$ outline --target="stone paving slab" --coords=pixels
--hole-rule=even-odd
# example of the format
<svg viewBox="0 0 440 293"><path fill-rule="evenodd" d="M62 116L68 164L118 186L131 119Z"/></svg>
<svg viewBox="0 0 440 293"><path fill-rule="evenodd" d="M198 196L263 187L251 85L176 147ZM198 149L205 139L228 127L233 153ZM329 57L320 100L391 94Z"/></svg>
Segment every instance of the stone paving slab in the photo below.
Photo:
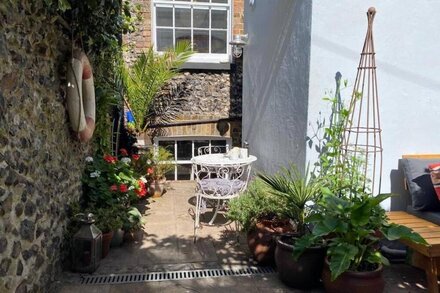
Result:
<svg viewBox="0 0 440 293"><path fill-rule="evenodd" d="M102 262L95 275L105 274L136 273L214 268L232 268L255 264L250 257L247 247L245 236L240 234L238 243L235 227L220 215L215 222L223 225L211 226L204 226L199 230L196 244L193 240L193 219L189 210L194 208L194 182L173 182L166 194L162 198L154 199L149 199L149 203L140 205L145 221L144 230L141 238L131 243L125 243L122 247L112 248L108 256ZM237 292L304 292L286 287L278 280L276 274L257 275L244 277L225 277L201 279L110 285L78 285L79 274L66 273L54 287L56 292L68 293L73 292L90 293L97 292ZM404 264L399 264L386 268L384 276L386 281L386 292L425 292L425 279L424 272ZM323 292L321 287L308 292ZM204 220L209 221L209 213Z"/></svg>

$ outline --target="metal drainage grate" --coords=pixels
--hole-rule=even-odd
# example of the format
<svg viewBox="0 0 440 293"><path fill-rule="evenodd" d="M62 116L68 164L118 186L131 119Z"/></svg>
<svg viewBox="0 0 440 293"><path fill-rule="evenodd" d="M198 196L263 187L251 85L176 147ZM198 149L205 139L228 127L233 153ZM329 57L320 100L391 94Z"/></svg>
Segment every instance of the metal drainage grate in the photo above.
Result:
<svg viewBox="0 0 440 293"><path fill-rule="evenodd" d="M115 275L115 274L108 275L86 276L82 276L81 284L110 284L133 283L158 281L179 280L206 278L211 278L227 276L244 276L260 274L268 274L275 273L274 269L270 267L245 267L247 268L235 269L212 269L194 270L178 271L158 272L144 273L122 274Z"/></svg>

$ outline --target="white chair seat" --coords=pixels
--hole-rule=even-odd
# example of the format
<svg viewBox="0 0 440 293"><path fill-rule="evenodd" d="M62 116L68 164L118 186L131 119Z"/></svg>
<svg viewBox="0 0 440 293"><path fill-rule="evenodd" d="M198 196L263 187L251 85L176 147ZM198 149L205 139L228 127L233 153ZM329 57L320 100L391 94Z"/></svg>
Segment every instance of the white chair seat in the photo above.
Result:
<svg viewBox="0 0 440 293"><path fill-rule="evenodd" d="M222 199L231 198L237 196L246 184L246 182L242 180L232 180L221 178L209 178L207 179L202 179L199 183L202 194L203 192L203 197L215 199Z"/></svg>

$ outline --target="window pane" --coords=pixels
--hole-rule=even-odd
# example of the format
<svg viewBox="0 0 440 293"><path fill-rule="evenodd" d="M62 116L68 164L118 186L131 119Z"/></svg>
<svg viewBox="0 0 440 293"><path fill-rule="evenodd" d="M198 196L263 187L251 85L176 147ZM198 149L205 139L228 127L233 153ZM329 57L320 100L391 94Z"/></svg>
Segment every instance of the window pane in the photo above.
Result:
<svg viewBox="0 0 440 293"><path fill-rule="evenodd" d="M169 172L165 174L165 178L168 180L175 180L175 168L173 168L172 171Z"/></svg>
<svg viewBox="0 0 440 293"><path fill-rule="evenodd" d="M173 30L171 29L157 29L157 50L160 51L164 51L169 48L172 48L173 46Z"/></svg>
<svg viewBox="0 0 440 293"><path fill-rule="evenodd" d="M191 10L189 9L179 8L175 8L175 26L178 27L190 27L191 25Z"/></svg>
<svg viewBox="0 0 440 293"><path fill-rule="evenodd" d="M176 29L175 33L176 43L180 41L186 41L191 42L191 30L189 29Z"/></svg>
<svg viewBox="0 0 440 293"><path fill-rule="evenodd" d="M194 30L193 43L194 41L194 50L198 52L196 53L209 53L209 32L207 31Z"/></svg>
<svg viewBox="0 0 440 293"><path fill-rule="evenodd" d="M212 146L226 146L226 141L224 140L212 140L211 143Z"/></svg>
<svg viewBox="0 0 440 293"><path fill-rule="evenodd" d="M192 165L190 164L183 164L181 165L177 165L177 180L190 180L191 176L192 169Z"/></svg>
<svg viewBox="0 0 440 293"><path fill-rule="evenodd" d="M211 23L211 28L214 28L227 29L227 11L225 10L212 10L211 13L211 18L212 16Z"/></svg>
<svg viewBox="0 0 440 293"><path fill-rule="evenodd" d="M212 0L212 3L228 3L228 0Z"/></svg>
<svg viewBox="0 0 440 293"><path fill-rule="evenodd" d="M227 32L225 31L212 31L211 34L211 53L227 53Z"/></svg>
<svg viewBox="0 0 440 293"><path fill-rule="evenodd" d="M175 160L174 142L175 141L159 141L159 146L162 147L163 147L169 151L172 155L172 159Z"/></svg>
<svg viewBox="0 0 440 293"><path fill-rule="evenodd" d="M193 22L193 26L196 28L209 28L209 10L195 9L193 11L193 18L194 16Z"/></svg>
<svg viewBox="0 0 440 293"><path fill-rule="evenodd" d="M177 141L177 160L190 160L192 157L192 141Z"/></svg>
<svg viewBox="0 0 440 293"><path fill-rule="evenodd" d="M194 2L209 2L209 0L194 0Z"/></svg>
<svg viewBox="0 0 440 293"><path fill-rule="evenodd" d="M173 19L172 21L173 13L172 8L162 7L157 7L156 10L156 25L159 26L165 26L172 27L173 25Z"/></svg>

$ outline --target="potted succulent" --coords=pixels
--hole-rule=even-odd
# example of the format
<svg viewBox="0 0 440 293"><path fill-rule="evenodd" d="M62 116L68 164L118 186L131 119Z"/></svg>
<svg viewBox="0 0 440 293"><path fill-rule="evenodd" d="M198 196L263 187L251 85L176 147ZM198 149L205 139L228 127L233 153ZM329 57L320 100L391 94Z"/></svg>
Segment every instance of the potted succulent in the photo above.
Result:
<svg viewBox="0 0 440 293"><path fill-rule="evenodd" d="M165 175L169 172L173 170L174 166L171 162L173 159L173 155L166 149L162 147L159 147L155 150L151 150L150 155L152 163L151 167L147 168L147 177L150 183L150 194L154 197L161 197L165 190L165 185L166 179Z"/></svg>
<svg viewBox="0 0 440 293"><path fill-rule="evenodd" d="M284 212L293 223L295 228L295 233L280 236L277 240L277 244L275 252L275 261L277 266L280 279L287 285L298 288L309 288L314 286L319 282L319 278L322 270L326 247L321 243L316 242L314 246L309 246L299 258L294 259L292 254L294 245L298 238L310 232L307 223L306 219L313 211L312 206L314 201L319 200L321 184L318 178L309 176L309 171L307 167L304 177L293 164L289 169L283 168L280 173L273 175L258 174L258 176L266 186L269 193L282 199L284 203Z"/></svg>
<svg viewBox="0 0 440 293"><path fill-rule="evenodd" d="M251 181L247 189L240 197L233 199L229 202L229 207L227 215L229 219L237 222L247 234L247 243L250 251L254 259L260 264L270 264L274 263L274 256L276 244L274 236L293 231L292 226L284 214L284 203L281 198L274 196L267 192L266 188L260 179L256 179Z"/></svg>
<svg viewBox="0 0 440 293"><path fill-rule="evenodd" d="M355 196L337 196L331 193L329 189L325 189L322 199L317 202L317 212L306 220L314 224L312 233L304 236L294 243L294 257L299 258L307 248L311 247L325 239L328 247L326 260L322 276L326 292L382 292L384 288L384 283L382 275L383 265L389 263L381 254L379 244L380 239L385 238L389 240L405 239L424 244L425 240L418 234L403 226L388 223L385 212L380 206L381 202L390 197L390 195L371 196L367 193L359 193Z"/></svg>

